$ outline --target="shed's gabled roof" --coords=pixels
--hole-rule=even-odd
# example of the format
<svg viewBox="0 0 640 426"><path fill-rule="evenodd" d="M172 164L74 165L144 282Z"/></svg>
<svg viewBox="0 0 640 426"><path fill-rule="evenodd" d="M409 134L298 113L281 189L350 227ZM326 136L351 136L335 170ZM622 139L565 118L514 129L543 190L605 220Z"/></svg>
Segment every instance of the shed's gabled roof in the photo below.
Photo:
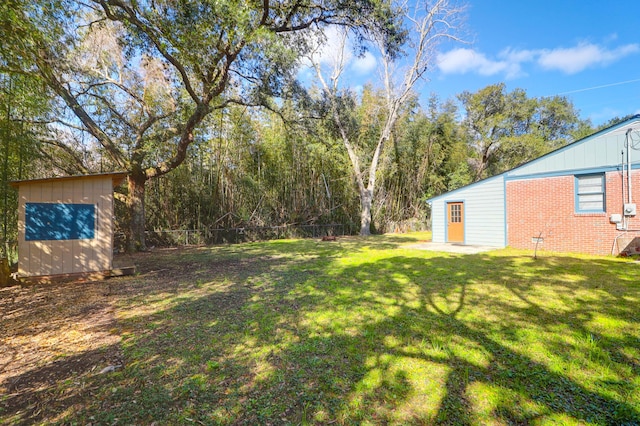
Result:
<svg viewBox="0 0 640 426"><path fill-rule="evenodd" d="M10 185L17 188L23 185L37 184L51 182L56 182L72 180L90 179L111 177L114 187L120 185L125 178L129 174L126 172L110 172L104 173L85 175L73 176L67 176L48 178L44 178L28 180L14 181L10 182Z"/></svg>
<svg viewBox="0 0 640 426"><path fill-rule="evenodd" d="M599 138L619 134L624 135L628 129L629 124L636 122L640 125L640 114L633 116L626 120L615 125L608 127L590 135L559 148L544 155L515 167L502 173L467 185L431 198L427 200L428 204L432 202L446 196L448 197L460 190L467 189L493 179L514 176L523 176L527 173L518 174L524 170L569 150L575 149L575 148ZM564 168L560 173L566 173L571 168Z"/></svg>

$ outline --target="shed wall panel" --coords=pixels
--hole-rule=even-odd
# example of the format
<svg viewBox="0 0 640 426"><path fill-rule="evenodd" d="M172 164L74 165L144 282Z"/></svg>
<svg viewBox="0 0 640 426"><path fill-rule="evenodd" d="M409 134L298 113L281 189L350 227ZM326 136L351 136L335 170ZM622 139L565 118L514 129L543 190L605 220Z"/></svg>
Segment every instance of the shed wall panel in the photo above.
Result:
<svg viewBox="0 0 640 426"><path fill-rule="evenodd" d="M65 245L63 241L51 241L49 245L51 249L51 268L49 273L52 275L55 275L64 273L64 269L63 258L65 251Z"/></svg>
<svg viewBox="0 0 640 426"><path fill-rule="evenodd" d="M30 255L29 246L24 243L25 227L25 209L26 201L25 188L19 188L18 197L18 220L17 229L19 237L18 240L18 275L23 275L24 271L20 269L24 265L29 263Z"/></svg>
<svg viewBox="0 0 640 426"><path fill-rule="evenodd" d="M62 266L63 270L73 271L73 263L74 247L74 243L78 240L73 240L62 252Z"/></svg>
<svg viewBox="0 0 640 426"><path fill-rule="evenodd" d="M470 187L464 194L465 206L465 243L473 245L483 245L499 247L505 247L505 204L504 183L503 176L498 176L497 178L491 179L481 183L480 185Z"/></svg>
<svg viewBox="0 0 640 426"><path fill-rule="evenodd" d="M444 243L446 240L446 221L445 214L446 216L445 208L446 206L444 200L440 199L434 201L431 205L431 217L432 237L432 241L435 242Z"/></svg>

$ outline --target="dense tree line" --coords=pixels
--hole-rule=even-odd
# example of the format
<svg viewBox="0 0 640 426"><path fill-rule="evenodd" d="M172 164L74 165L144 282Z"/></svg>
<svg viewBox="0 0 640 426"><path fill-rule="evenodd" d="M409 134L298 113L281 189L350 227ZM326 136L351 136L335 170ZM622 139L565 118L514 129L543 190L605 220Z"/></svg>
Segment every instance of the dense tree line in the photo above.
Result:
<svg viewBox="0 0 640 426"><path fill-rule="evenodd" d="M24 75L0 72L0 242L0 255L15 255L15 244L17 232L17 191L11 187L9 182L41 176L51 172L51 157L63 158L65 154L52 151L50 136L53 134L45 129L46 117L50 110L50 100L45 91L37 91L38 82Z"/></svg>
<svg viewBox="0 0 640 426"><path fill-rule="evenodd" d="M256 227L274 225L343 223L352 232L360 231L360 200L349 158L343 147L332 120L328 117L296 121L299 116L314 116L313 106L306 113L299 104L294 117L281 116L271 112L235 107L220 111L212 119L218 122L207 139L193 145L188 159L182 167L154 182L147 193L148 227L152 229L193 229L239 227ZM416 96L404 108L387 144L382 152L373 211L373 226L376 231L392 231L412 220L423 224L428 218L427 198L503 171L564 145L581 136L590 125L579 118L570 102L563 98L528 98L521 89L509 94L501 84L483 89L476 94L464 93L461 98L480 97L487 92L530 104L528 117L518 115L519 122L486 106L481 120L471 123L472 106L452 100L441 101L432 96L422 108ZM350 98L349 125L358 130L354 145L365 162L377 142L380 108L385 94L371 86L365 86L362 92ZM484 142L495 146L485 158L476 129L494 122L494 139ZM521 129L525 121L530 128Z"/></svg>
<svg viewBox="0 0 640 426"><path fill-rule="evenodd" d="M341 223L351 232L388 231L407 221L423 222L429 215L424 199L501 172L561 146L591 131L590 122L580 119L572 104L563 97L530 98L521 88L508 92L502 83L446 100L421 95L418 83L429 67L437 38L455 39L454 24L460 11L445 0L435 2L432 9L408 10L392 2L380 1L211 2L199 2L199 8L183 1L130 2L125 0L45 1L11 0L0 5L0 81L1 193L3 245L15 239L16 195L6 184L13 179L122 170L129 172L128 185L117 192L119 229L127 235L130 249L145 248L144 229L204 229L238 227ZM378 48L384 79L358 90L340 85L340 61L329 71L313 58L328 28L337 27L358 43L355 50ZM316 68L318 79L302 84L295 78L305 59ZM401 60L411 65L403 72L394 71Z"/></svg>

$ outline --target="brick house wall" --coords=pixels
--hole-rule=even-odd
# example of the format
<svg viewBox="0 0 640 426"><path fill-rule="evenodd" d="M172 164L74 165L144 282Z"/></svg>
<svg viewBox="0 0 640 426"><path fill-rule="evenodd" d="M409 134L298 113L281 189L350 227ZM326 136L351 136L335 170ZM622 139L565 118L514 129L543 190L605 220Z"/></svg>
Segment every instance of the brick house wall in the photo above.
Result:
<svg viewBox="0 0 640 426"><path fill-rule="evenodd" d="M605 255L618 252L618 247L614 245L616 238L622 234L610 220L611 214L622 214L622 173L617 171L605 173L605 196L606 212L598 213L584 213L576 212L575 187L575 175L506 181L506 198L507 244L512 247L523 249L534 249L536 243L533 239L539 236L543 239L538 249L563 252L576 252ZM633 170L632 175L632 201L640 206L640 170ZM639 214L629 220L629 228L637 231L625 233L624 238L640 237L640 208Z"/></svg>

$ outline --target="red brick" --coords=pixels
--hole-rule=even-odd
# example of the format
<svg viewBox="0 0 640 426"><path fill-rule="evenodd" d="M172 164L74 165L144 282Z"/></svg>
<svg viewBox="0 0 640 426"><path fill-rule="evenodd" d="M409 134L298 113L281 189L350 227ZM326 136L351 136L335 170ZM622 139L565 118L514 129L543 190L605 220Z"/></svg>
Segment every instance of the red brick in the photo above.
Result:
<svg viewBox="0 0 640 426"><path fill-rule="evenodd" d="M576 213L575 208L575 179L574 175L555 177L508 181L506 185L507 219L507 237L509 246L524 249L532 249L536 246L532 239L541 236L543 240L538 249L563 252L578 252L592 254L605 254L618 253L614 244L616 237L625 233L616 229L616 224L610 223L610 215L615 214L622 214L623 201L622 194L622 173L609 171L606 175L606 213ZM640 171L632 171L633 202L640 205ZM640 236L640 216L634 216L629 221L629 235Z"/></svg>

